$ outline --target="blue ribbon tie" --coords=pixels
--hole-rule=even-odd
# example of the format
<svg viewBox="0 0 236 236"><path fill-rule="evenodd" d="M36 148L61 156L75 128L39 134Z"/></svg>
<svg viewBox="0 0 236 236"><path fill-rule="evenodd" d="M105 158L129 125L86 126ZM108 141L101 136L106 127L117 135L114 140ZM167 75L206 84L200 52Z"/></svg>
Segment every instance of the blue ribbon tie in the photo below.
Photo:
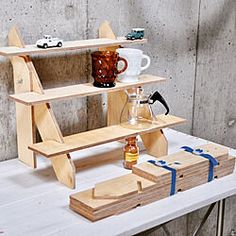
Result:
<svg viewBox="0 0 236 236"><path fill-rule="evenodd" d="M169 171L171 171L171 188L170 195L174 195L176 191L176 169L172 168L169 166L168 165L165 161L161 160L160 161L152 160L148 160L148 162L156 166L161 167Z"/></svg>
<svg viewBox="0 0 236 236"><path fill-rule="evenodd" d="M209 165L210 163L209 167L208 182L212 181L214 177L214 166L218 165L219 164L217 160L212 156L210 154L204 153L205 152L201 149L195 149L195 150L188 146L182 146L184 147L180 147L185 150L184 151L200 156L209 160Z"/></svg>

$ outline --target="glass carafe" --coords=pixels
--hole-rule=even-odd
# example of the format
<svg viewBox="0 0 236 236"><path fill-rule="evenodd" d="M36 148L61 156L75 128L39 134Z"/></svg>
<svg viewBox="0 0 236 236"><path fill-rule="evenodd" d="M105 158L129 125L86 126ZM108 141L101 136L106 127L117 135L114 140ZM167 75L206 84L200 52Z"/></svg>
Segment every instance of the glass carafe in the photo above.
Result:
<svg viewBox="0 0 236 236"><path fill-rule="evenodd" d="M134 129L145 129L150 128L153 124L157 123L156 118L151 107L151 105L155 103L155 101L159 101L166 109L166 116L169 112L169 108L164 98L157 91L150 95L145 94L142 88L139 87L128 91L126 91L127 97L127 101L121 113L120 122L122 126L127 128Z"/></svg>

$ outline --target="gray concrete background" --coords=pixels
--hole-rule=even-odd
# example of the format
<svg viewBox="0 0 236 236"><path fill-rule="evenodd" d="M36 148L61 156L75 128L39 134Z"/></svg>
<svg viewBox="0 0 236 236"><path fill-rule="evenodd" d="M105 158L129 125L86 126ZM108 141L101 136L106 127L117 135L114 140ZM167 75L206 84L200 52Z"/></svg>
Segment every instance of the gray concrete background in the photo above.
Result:
<svg viewBox="0 0 236 236"><path fill-rule="evenodd" d="M158 89L166 98L171 108L171 113L187 118L188 122L176 129L236 148L235 138L236 134L236 86L235 81L236 77L235 20L236 1L232 0L172 0L168 1L156 0L116 0L112 1L84 0L46 0L36 1L24 0L6 1L0 0L0 46L7 45L7 35L10 27L14 25L18 26L26 43L34 43L38 38L47 33L69 40L92 38L97 37L97 30L101 22L108 19L116 35L125 35L133 26L144 27L149 43L143 46L138 46L151 57L152 63L146 72L169 78L166 84L146 87L149 92ZM44 87L47 88L86 82L91 80L90 57L86 50L81 52L55 54L46 56L35 56L33 60ZM106 105L106 95L100 95L92 97L53 103L53 107L60 126L64 135L99 127L105 125ZM0 161L17 157L16 142L16 135L14 103L8 99L8 94L13 92L12 68L8 59L0 57ZM180 218L168 224L170 231L175 235L190 235L193 231L196 220L201 218L206 209L202 209L186 216ZM225 228L228 236L231 228L236 228L235 197L226 201L228 211ZM201 235L214 235L215 213L204 227ZM157 113L162 111L160 106L156 106L154 110ZM151 235L162 235L161 229Z"/></svg>

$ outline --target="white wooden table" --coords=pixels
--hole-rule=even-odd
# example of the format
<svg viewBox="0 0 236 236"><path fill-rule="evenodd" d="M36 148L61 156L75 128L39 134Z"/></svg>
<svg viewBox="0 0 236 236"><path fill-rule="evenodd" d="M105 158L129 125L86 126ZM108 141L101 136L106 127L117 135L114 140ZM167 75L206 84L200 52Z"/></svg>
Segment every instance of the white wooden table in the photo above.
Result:
<svg viewBox="0 0 236 236"><path fill-rule="evenodd" d="M39 157L38 163L39 169L33 170L23 165L16 159L0 163L0 235L53 235L57 236L64 235L79 235L83 236L90 235L100 235L104 236L109 235L131 235L146 230L205 206L232 195L236 194L236 171L231 175L214 181L145 206L137 208L121 215L114 216L92 223L69 209L69 195L73 193L93 187L95 183L125 174L129 171L122 168L122 161L117 161L81 170L76 175L77 181L77 186L75 190L71 190L63 186L56 180L52 169L49 162L46 158ZM165 133L169 141L169 154L180 150L178 149L184 145L194 146L206 143L206 141L166 128ZM86 156L102 155L105 150L109 150L116 155L121 143L112 143L74 153L73 156L80 159ZM143 154L139 161L146 161L150 156ZM230 150L231 154L236 156L236 150Z"/></svg>

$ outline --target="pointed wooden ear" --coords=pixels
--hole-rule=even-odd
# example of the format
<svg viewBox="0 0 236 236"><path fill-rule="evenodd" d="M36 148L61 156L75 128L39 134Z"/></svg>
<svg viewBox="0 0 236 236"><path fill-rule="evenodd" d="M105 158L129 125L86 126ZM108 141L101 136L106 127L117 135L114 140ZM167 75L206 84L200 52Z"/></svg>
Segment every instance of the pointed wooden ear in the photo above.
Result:
<svg viewBox="0 0 236 236"><path fill-rule="evenodd" d="M13 26L10 30L8 34L8 42L9 46L25 47L25 45L22 37L17 27L18 26Z"/></svg>
<svg viewBox="0 0 236 236"><path fill-rule="evenodd" d="M100 25L99 30L99 38L105 38L116 39L116 37L108 21L105 21Z"/></svg>
<svg viewBox="0 0 236 236"><path fill-rule="evenodd" d="M99 30L99 38L103 38L116 39L116 37L108 21L105 21L100 25ZM119 45L111 47L107 47L99 48L99 51L116 51L117 48L119 48Z"/></svg>

